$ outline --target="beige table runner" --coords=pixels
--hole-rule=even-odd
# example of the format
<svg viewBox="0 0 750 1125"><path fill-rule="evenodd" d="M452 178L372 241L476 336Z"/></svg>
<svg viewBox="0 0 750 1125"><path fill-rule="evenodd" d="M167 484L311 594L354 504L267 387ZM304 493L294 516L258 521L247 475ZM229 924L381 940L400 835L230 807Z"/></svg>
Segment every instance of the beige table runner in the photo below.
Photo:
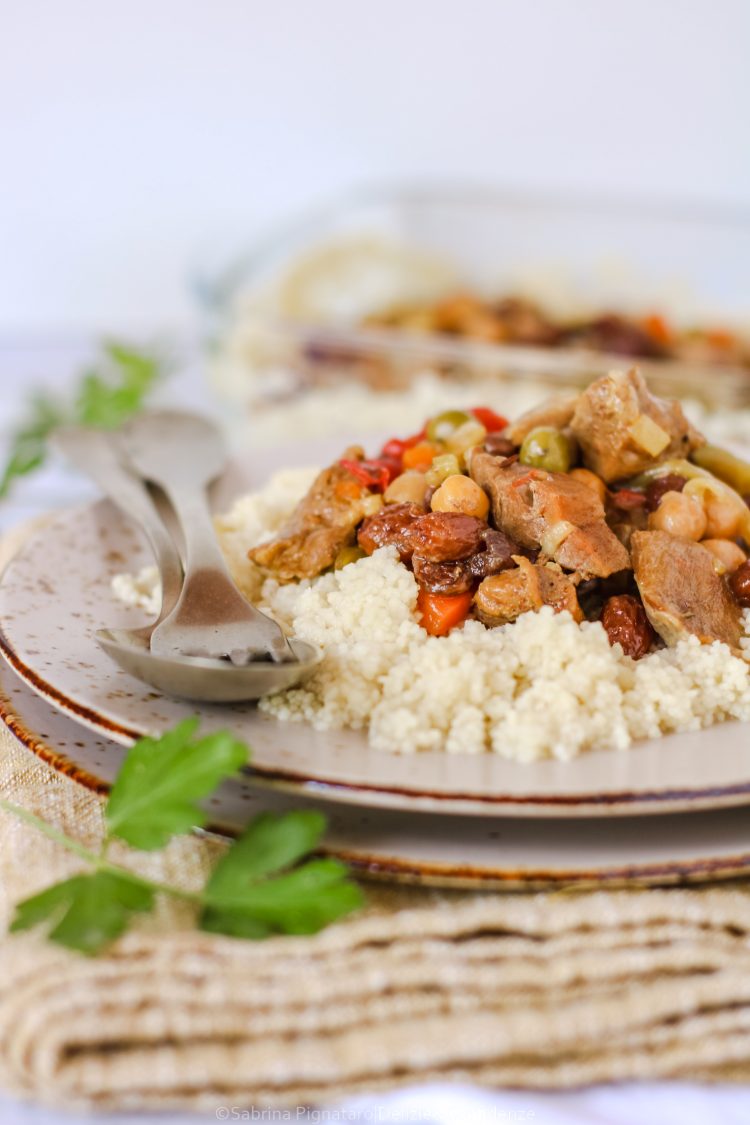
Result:
<svg viewBox="0 0 750 1125"><path fill-rule="evenodd" d="M104 956L90 960L57 948L30 933L0 939L0 1088L54 1105L120 1108L294 1106L436 1078L497 1085L568 1086L597 1081L675 1076L713 1080L750 1081L750 884L708 888L521 895L448 893L370 886L368 910L312 938L278 938L254 944L194 932L190 908L169 900ZM0 727L0 794L57 824L96 851L103 827L100 799L47 767ZM12 816L0 812L0 924L3 934L16 901L79 869L77 860ZM182 838L158 855L121 850L118 857L150 877L192 888L199 884L222 843L207 838Z"/></svg>

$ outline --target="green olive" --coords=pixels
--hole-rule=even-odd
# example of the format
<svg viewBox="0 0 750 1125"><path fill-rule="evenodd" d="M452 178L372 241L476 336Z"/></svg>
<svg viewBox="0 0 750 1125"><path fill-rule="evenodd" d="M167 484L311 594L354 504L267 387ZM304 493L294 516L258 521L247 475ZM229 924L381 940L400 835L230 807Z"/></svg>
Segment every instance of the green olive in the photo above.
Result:
<svg viewBox="0 0 750 1125"><path fill-rule="evenodd" d="M432 442L442 442L449 438L457 429L466 423L473 420L469 414L463 411L455 410L450 410L437 415L428 422L426 429L427 439Z"/></svg>
<svg viewBox="0 0 750 1125"><path fill-rule="evenodd" d="M366 552L359 547L354 545L344 547L340 549L335 559L334 566L334 570L340 570L350 564L358 561L366 556Z"/></svg>
<svg viewBox="0 0 750 1125"><path fill-rule="evenodd" d="M574 452L571 440L561 431L555 427L541 426L530 431L520 449L519 459L522 464L539 468L552 472L568 473L573 464Z"/></svg>

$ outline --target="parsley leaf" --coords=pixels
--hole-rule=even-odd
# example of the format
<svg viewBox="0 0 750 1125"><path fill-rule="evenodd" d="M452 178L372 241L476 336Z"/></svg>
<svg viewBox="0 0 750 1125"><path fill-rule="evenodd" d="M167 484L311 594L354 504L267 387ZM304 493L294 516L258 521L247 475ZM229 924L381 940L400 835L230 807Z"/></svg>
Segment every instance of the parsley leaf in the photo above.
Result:
<svg viewBox="0 0 750 1125"><path fill-rule="evenodd" d="M335 859L312 860L292 870L285 870L304 856L319 842L326 825L323 815L313 811L297 811L284 815L262 814L254 819L243 834L218 863L203 892L207 905L201 917L202 929L251 938L265 937L272 932L303 934L314 932L362 905L362 894L356 884L348 882L348 869ZM283 871L274 878L267 876Z"/></svg>
<svg viewBox="0 0 750 1125"><path fill-rule="evenodd" d="M37 393L31 400L27 419L16 431L13 436L10 455L0 478L0 500L7 496L15 479L32 472L42 464L46 455L47 439L51 432L65 420L65 414L60 404L50 397Z"/></svg>
<svg viewBox="0 0 750 1125"><path fill-rule="evenodd" d="M56 943L86 954L94 954L125 931L131 914L150 910L153 904L154 894L151 888L136 882L130 877L106 871L98 871L91 874L74 876L45 890L19 904L10 928L12 932L26 930L45 922L51 923L48 937Z"/></svg>
<svg viewBox="0 0 750 1125"><path fill-rule="evenodd" d="M233 892L238 880L253 881L292 866L317 846L326 828L326 820L322 813L312 810L297 810L285 814L261 813L252 820L241 837L236 840L215 867L206 889L208 894L218 896Z"/></svg>
<svg viewBox="0 0 750 1125"><path fill-rule="evenodd" d="M169 366L165 358L156 354L142 353L118 342L108 342L102 345L101 354L95 368L83 374L72 404L65 404L48 395L36 394L30 400L27 417L12 434L9 456L0 478L0 499L5 498L16 480L40 467L46 459L48 437L57 426L67 423L106 428L116 428L142 408L147 397Z"/></svg>
<svg viewBox="0 0 750 1125"><path fill-rule="evenodd" d="M10 930L19 931L46 924L49 940L87 954L96 953L125 931L133 914L152 910L157 894L166 894L197 906L202 929L241 938L261 939L274 933L311 934L360 907L364 897L343 863L331 858L306 858L319 844L327 822L320 812L309 810L256 816L216 864L203 890L195 891L148 880L107 860L107 846L115 836L144 851L159 848L173 835L188 832L206 821L198 803L248 760L248 748L225 731L197 738L198 719L185 720L159 738L143 738L129 750L104 810L108 829L100 852L96 854L52 824L21 807L0 799L0 810L18 817L87 863L92 871L60 882L18 904Z"/></svg>
<svg viewBox="0 0 750 1125"><path fill-rule="evenodd" d="M196 802L210 795L220 782L240 769L248 761L248 750L245 744L223 731L199 738L195 738L199 719L185 720L157 739L145 738L136 743L127 755L110 795L106 811L108 833L144 851L162 848L172 836L206 824L206 815Z"/></svg>

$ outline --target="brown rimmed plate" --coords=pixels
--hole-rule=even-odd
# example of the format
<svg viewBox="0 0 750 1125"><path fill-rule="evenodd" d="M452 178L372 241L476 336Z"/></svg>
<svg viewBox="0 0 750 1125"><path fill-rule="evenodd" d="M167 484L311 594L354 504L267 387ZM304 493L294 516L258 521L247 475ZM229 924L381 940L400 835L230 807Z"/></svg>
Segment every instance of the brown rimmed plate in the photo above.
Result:
<svg viewBox="0 0 750 1125"><path fill-rule="evenodd" d="M348 862L359 875L383 880L455 888L522 890L696 882L737 877L750 871L750 822L744 809L733 809L674 816L556 821L456 816L447 821L439 814L345 806L297 794L288 795L239 779L226 782L209 803L210 828L217 833L234 835L259 811L309 807L323 810L330 820L323 850ZM105 794L117 773L126 749L93 731L82 728L35 693L6 669L0 669L0 719L29 750L55 769L94 792Z"/></svg>
<svg viewBox="0 0 750 1125"><path fill-rule="evenodd" d="M750 804L750 726L734 722L639 744L624 752L592 751L569 762L545 761L527 765L490 755L428 753L393 755L371 750L362 731L319 732L306 725L282 723L258 712L252 705L200 706L205 728L229 727L254 747L252 775L256 783L325 797L329 801L463 815L531 817L603 817L652 814ZM11 666L36 692L83 725L125 745L144 733L156 734L197 709L194 705L165 697L126 675L103 654L92 638L96 627L143 624L142 614L115 603L109 585L114 574L146 565L151 559L139 535L110 504L104 502L62 513L38 532L9 564L0 584L0 649ZM235 470L234 488L255 487L276 467L265 453L262 461L248 462ZM281 453L276 465L293 461Z"/></svg>

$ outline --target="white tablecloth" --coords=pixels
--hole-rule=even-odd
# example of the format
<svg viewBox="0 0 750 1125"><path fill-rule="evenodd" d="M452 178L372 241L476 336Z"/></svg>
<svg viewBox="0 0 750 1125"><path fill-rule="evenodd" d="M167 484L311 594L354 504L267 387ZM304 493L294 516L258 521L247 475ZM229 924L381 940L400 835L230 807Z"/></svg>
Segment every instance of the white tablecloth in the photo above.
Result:
<svg viewBox="0 0 750 1125"><path fill-rule="evenodd" d="M410 1123L417 1125L529 1125L714 1125L746 1125L750 1120L750 1087L711 1087L672 1083L595 1087L579 1091L538 1094L522 1091L487 1092L463 1086L421 1086L387 1095L358 1099L308 1116L303 1109L290 1111L290 1117L268 1116L267 1121L295 1120L315 1122ZM6 436L23 408L27 389L39 384L63 392L77 369L91 353L87 342L78 340L0 342L0 461L4 455ZM54 460L47 468L17 486L10 499L0 504L0 530L49 508L70 504L97 495L92 487ZM95 1125L143 1125L151 1121L166 1125L185 1125L206 1120L263 1121L244 1108L217 1104L213 1117L151 1115L81 1118L53 1110L27 1106L0 1098L0 1125L65 1125L80 1120ZM208 399L196 363L185 374L175 377L170 390L180 404L199 406Z"/></svg>

